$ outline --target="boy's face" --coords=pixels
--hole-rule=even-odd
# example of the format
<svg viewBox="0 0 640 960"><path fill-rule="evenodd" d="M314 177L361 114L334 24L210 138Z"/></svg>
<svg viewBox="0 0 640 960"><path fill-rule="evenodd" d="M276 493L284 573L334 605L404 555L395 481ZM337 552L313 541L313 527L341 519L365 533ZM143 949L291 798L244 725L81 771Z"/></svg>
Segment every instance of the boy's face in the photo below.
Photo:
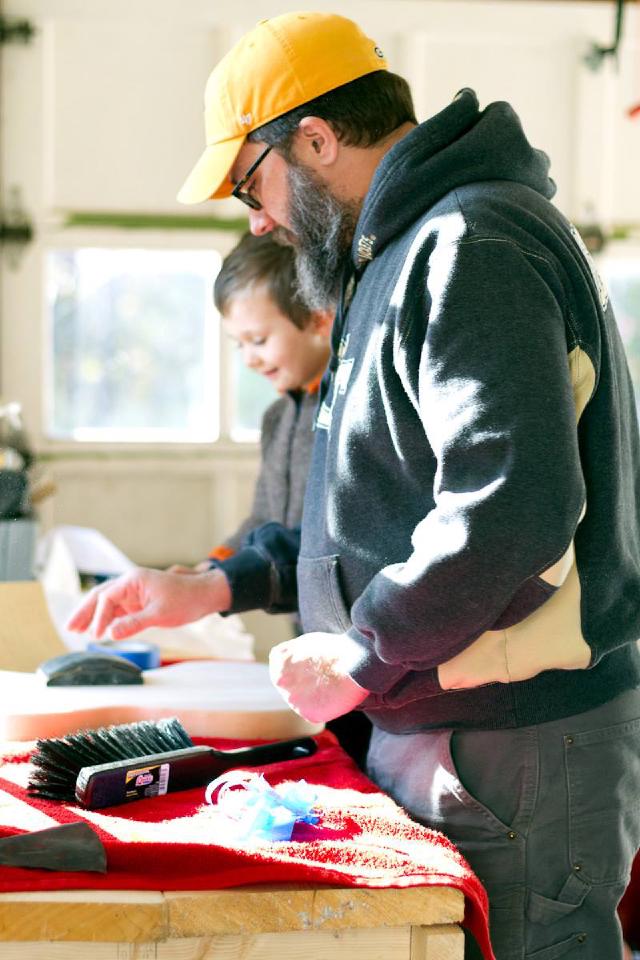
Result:
<svg viewBox="0 0 640 960"><path fill-rule="evenodd" d="M303 329L298 328L278 307L268 293L263 284L249 289L231 300L223 317L224 328L241 350L243 362L250 368L266 377L279 393L304 388L323 373L329 357L329 336L331 325L330 314L313 314L307 326Z"/></svg>

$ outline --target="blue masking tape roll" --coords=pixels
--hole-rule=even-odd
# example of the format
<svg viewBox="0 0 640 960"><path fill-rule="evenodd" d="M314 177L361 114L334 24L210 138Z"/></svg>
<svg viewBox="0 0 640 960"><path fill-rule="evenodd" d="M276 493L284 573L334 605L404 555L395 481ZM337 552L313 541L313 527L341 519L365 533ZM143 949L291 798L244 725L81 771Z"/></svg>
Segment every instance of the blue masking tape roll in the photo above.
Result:
<svg viewBox="0 0 640 960"><path fill-rule="evenodd" d="M126 640L124 641L112 641L92 642L87 645L87 650L91 652L116 655L128 660L143 670L158 668L161 659L159 646L142 641Z"/></svg>

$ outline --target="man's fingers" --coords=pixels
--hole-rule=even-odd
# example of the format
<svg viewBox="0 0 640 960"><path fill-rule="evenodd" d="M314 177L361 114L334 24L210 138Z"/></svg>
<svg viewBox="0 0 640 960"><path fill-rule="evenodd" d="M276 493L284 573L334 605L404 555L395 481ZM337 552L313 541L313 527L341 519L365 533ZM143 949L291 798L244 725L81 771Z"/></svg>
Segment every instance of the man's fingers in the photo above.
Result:
<svg viewBox="0 0 640 960"><path fill-rule="evenodd" d="M97 598L91 598L84 602L82 606L73 613L66 625L67 629L74 632L85 632L88 628L93 618L96 604Z"/></svg>
<svg viewBox="0 0 640 960"><path fill-rule="evenodd" d="M152 625L150 621L152 615L143 616L142 614L131 614L129 615L120 617L112 622L110 633L113 640L125 640Z"/></svg>
<svg viewBox="0 0 640 960"><path fill-rule="evenodd" d="M115 601L108 594L104 593L97 598L94 615L90 629L94 636L99 640L107 629L120 611L124 613L116 605Z"/></svg>
<svg viewBox="0 0 640 960"><path fill-rule="evenodd" d="M98 585L88 592L85 599L79 607L71 616L66 625L67 629L76 632L84 632L88 630L93 619L95 612L99 594L112 585L109 581Z"/></svg>
<svg viewBox="0 0 640 960"><path fill-rule="evenodd" d="M140 584L136 578L132 580L126 579L113 583L110 588L98 594L95 612L91 626L92 632L99 639L117 618L131 614L137 614L142 606L139 596Z"/></svg>

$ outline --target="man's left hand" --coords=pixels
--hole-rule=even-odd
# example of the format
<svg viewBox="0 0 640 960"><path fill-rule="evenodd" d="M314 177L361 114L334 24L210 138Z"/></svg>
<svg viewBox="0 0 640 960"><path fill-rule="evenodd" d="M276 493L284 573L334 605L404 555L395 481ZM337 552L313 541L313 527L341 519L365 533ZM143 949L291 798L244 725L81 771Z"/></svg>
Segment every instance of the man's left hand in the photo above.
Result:
<svg viewBox="0 0 640 960"><path fill-rule="evenodd" d="M349 636L316 632L305 634L277 645L271 650L269 663L271 680L291 708L309 722L325 722L347 713L363 701L370 693L352 680L347 668L356 664L358 657L357 645Z"/></svg>

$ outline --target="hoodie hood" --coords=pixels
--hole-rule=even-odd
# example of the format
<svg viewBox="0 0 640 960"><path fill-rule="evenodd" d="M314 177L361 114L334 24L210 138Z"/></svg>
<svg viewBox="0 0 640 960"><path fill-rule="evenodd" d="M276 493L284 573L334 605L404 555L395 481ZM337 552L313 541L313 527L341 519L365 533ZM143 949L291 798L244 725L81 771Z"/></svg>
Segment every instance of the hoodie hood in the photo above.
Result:
<svg viewBox="0 0 640 960"><path fill-rule="evenodd" d="M507 102L494 102L481 112L475 91L465 88L458 93L452 103L440 112L416 127L389 150L378 166L365 199L354 237L352 252L354 263L359 266L372 259L391 240L407 228L451 190L473 182L503 180L514 181L527 186L549 199L555 194L556 187L549 175L549 158L543 151L533 148L528 142L517 114Z"/></svg>

